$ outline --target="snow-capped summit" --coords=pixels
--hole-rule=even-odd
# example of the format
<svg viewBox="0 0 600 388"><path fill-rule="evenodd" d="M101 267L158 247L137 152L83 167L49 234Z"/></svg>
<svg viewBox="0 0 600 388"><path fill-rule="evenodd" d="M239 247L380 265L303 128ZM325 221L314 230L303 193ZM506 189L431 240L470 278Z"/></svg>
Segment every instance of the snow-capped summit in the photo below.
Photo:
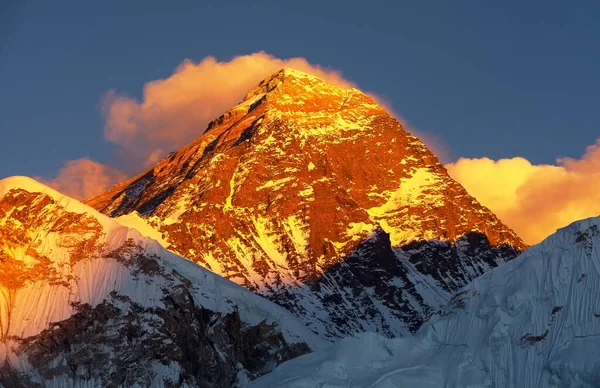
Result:
<svg viewBox="0 0 600 388"><path fill-rule="evenodd" d="M303 356L283 364L272 373L256 381L253 387L305 388L326 386L387 388L406 387L452 388L483 387L524 388L552 387L561 388L591 388L600 386L600 218L589 218L564 228L510 262L483 275L462 289L440 315L425 323L415 336L391 340L370 332L343 340L326 350Z"/></svg>
<svg viewBox="0 0 600 388"><path fill-rule="evenodd" d="M88 213L92 213L97 216L105 224L108 229L111 226L115 227L116 223L115 221L102 215L93 209L77 200L71 198L27 176L12 176L0 180L0 197L4 196L12 190L21 190L33 193L38 193L43 194L60 204L60 206L71 212L81 214Z"/></svg>
<svg viewBox="0 0 600 388"><path fill-rule="evenodd" d="M198 387L243 385L250 379L266 372L282 361L318 348L322 342L288 311L166 250L158 243L79 202L61 194L29 178L15 177L0 180L0 387L125 386L191 386Z"/></svg>
<svg viewBox="0 0 600 388"><path fill-rule="evenodd" d="M314 332L331 339L370 329L390 336L403 335L416 330L427 316L447 302L453 292L487 270L515 257L525 246L517 236L451 178L435 156L382 107L360 90L339 88L304 72L286 68L264 79L242 102L211 122L201 136L145 172L88 201L91 206L112 217L122 217L123 222L145 223L148 234L154 233L168 249L278 303L299 316Z"/></svg>

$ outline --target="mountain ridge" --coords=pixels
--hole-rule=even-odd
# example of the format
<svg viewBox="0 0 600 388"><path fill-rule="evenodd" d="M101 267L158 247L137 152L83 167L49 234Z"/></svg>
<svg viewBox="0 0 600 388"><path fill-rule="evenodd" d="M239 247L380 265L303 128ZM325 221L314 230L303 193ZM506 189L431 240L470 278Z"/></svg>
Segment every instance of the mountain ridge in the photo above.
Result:
<svg viewBox="0 0 600 388"><path fill-rule="evenodd" d="M290 309L318 333L332 339L369 328L394 336L412 332L459 287L488 269L512 258L527 246L507 227L454 181L427 147L367 95L355 89L340 89L306 73L285 69L266 78L236 106L211 122L207 131L142 174L86 202L108 216L133 218L158 231L165 247ZM369 259L355 259L348 269L343 261L357 251L370 252ZM387 283L382 287L371 287L369 278L386 272ZM381 253L391 265L372 273L368 266L376 266ZM439 272L433 264L439 258L443 270ZM331 322L350 322L339 329ZM354 301L358 295L365 305L361 306ZM381 247L368 247L376 240ZM405 327L390 323L400 320ZM371 272L367 278L358 272Z"/></svg>
<svg viewBox="0 0 600 388"><path fill-rule="evenodd" d="M284 309L166 250L158 243L79 202L25 176L0 180L0 339L0 383L8 387L109 385L170 386L243 386L251 379L269 370L282 361L322 346L322 342L291 314Z"/></svg>

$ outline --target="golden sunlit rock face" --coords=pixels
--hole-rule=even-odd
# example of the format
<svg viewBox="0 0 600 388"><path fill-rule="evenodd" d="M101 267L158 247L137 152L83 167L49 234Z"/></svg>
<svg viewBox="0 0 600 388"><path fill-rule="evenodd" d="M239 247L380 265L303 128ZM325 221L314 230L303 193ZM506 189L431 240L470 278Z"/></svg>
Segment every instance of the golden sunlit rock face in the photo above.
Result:
<svg viewBox="0 0 600 388"><path fill-rule="evenodd" d="M315 331L334 337L363 330L373 330L398 336L413 331L454 291L488 269L514 257L526 244L450 177L445 169L420 140L405 131L399 122L360 90L336 87L303 72L286 68L263 80L241 103L211 122L205 133L193 142L168 156L153 168L87 202L109 216L144 222L161 233L165 247L292 310Z"/></svg>

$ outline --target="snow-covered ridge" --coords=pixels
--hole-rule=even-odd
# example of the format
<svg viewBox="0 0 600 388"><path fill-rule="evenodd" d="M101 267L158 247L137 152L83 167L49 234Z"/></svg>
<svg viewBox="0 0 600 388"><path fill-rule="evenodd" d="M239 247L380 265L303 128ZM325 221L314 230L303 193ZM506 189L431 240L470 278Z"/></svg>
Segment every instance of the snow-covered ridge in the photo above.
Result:
<svg viewBox="0 0 600 388"><path fill-rule="evenodd" d="M275 371L254 383L252 387L273 387L304 388L325 386L386 388L403 387L455 388L478 387L534 388L541 387L600 387L600 218L590 218L569 225L516 258L476 279L458 293L443 313L424 324L414 337L390 340L370 332L342 340L327 350L306 355L281 365Z"/></svg>
<svg viewBox="0 0 600 388"><path fill-rule="evenodd" d="M316 80L320 80L319 78L310 74L294 68L290 67L285 67L281 70L285 75L289 75L294 76L298 78L306 78Z"/></svg>
<svg viewBox="0 0 600 388"><path fill-rule="evenodd" d="M319 349L323 343L288 311L205 269L164 249L159 243L75 200L27 177L14 177L0 181L0 338L0 360L5 367L0 369L0 384L24 372L30 384L46 380L46 386L106 385L109 377L122 362L120 358L143 357L154 354L172 361L168 366L159 366L165 359L146 359L140 366L130 365L126 376L141 385L163 386L184 372L194 382L193 368L174 357L182 349L170 348L174 333L181 332L203 345L195 350L224 368L218 373L246 373L236 360L255 362L258 367L264 361L264 368L272 368L277 362L310 348ZM266 342L253 344L263 359L253 361L232 351L235 347L227 341L247 341L245 334ZM184 326L171 323L183 309L189 320ZM99 352L94 361L76 353L89 353L97 347ZM122 330L143 342L139 344L126 342ZM83 368L75 377L63 371L67 368ZM151 347L153 352L140 352L140 346ZM228 330L226 338L218 335L219 330ZM66 334L66 345L57 345ZM155 381L145 378L155 375Z"/></svg>
<svg viewBox="0 0 600 388"><path fill-rule="evenodd" d="M23 176L12 176L0 180L0 197L5 196L10 190L17 189L24 190L31 193L41 193L48 196L57 202L66 210L76 213L81 214L85 213L90 214L108 223L117 224L114 220L98 212L94 209L84 204L77 200L67 196L29 177Z"/></svg>
<svg viewBox="0 0 600 388"><path fill-rule="evenodd" d="M120 247L128 240L132 239L143 248L147 254L160 256L164 261L165 265L183 275L193 282L199 288L204 288L208 297L203 299L202 305L214 311L226 313L232 311L232 307L237 308L248 322L258 323L264 318L294 329L288 332L298 331L305 333L310 346L318 348L320 345L315 336L302 326L295 317L284 309L250 292L244 288L209 271L200 266L166 250L162 245L153 239L144 236L137 230L126 226L86 205L28 177L17 176L0 180L0 199L12 189L20 189L32 193L41 193L47 195L57 202L65 211L89 215L98 221L104 228L106 244L103 248L105 251ZM41 250L48 253L51 258L55 247L49 246L53 241L43 241ZM102 293L96 293L91 304L96 304L102 301L103 297ZM235 302L233 307L227 300ZM129 221L130 226L136 223Z"/></svg>
<svg viewBox="0 0 600 388"><path fill-rule="evenodd" d="M0 197L2 197L13 189L22 190L32 193L41 193L53 199L60 207L69 212L80 214L86 214L96 219L103 227L105 232L123 227L113 219L101 213L77 200L67 196L29 177L23 176L12 176L0 180Z"/></svg>
<svg viewBox="0 0 600 388"><path fill-rule="evenodd" d="M57 191L29 177L25 176L12 176L0 180L0 196L4 196L7 192L13 189L22 189L31 192L40 192L48 195L55 199L59 199L65 196Z"/></svg>

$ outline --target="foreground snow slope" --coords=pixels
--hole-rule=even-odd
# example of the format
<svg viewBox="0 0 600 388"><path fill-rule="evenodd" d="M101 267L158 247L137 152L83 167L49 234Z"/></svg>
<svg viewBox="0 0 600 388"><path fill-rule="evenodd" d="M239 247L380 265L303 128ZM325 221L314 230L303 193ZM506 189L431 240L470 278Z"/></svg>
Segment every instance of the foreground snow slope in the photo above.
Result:
<svg viewBox="0 0 600 388"><path fill-rule="evenodd" d="M254 382L253 387L376 387L381 388L404 387L495 387L499 388L578 387L600 387L600 218L591 218L567 226L512 261L478 278L459 292L443 313L424 324L414 337L391 340L369 333L342 340L327 350L306 355L283 364L270 374Z"/></svg>
<svg viewBox="0 0 600 388"><path fill-rule="evenodd" d="M94 387L99 386L180 386L227 387L235 383L243 386L248 379L268 371L282 361L319 347L320 341L291 314L282 308L164 249L160 244L80 203L28 178L15 177L0 180L0 386Z"/></svg>

